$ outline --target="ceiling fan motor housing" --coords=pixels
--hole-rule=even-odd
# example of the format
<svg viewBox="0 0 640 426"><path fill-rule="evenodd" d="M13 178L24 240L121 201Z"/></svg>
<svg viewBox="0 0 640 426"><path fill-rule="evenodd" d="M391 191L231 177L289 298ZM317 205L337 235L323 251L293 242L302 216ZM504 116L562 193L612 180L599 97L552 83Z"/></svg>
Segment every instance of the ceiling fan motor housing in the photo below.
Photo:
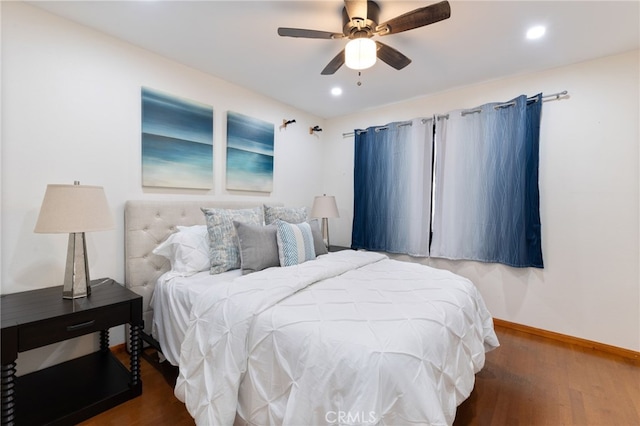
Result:
<svg viewBox="0 0 640 426"><path fill-rule="evenodd" d="M349 18L346 7L344 7L342 12L343 22L343 34L350 39L361 38L365 37L368 38L372 37L378 23L380 10L379 6L373 1L367 1L367 17L354 17L354 19Z"/></svg>

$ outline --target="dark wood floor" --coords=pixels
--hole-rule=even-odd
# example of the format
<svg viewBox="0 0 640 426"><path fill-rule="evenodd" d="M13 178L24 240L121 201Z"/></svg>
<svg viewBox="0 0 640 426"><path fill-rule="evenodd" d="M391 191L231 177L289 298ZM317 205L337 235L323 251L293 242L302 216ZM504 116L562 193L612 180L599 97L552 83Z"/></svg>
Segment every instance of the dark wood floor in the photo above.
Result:
<svg viewBox="0 0 640 426"><path fill-rule="evenodd" d="M507 328L495 326L502 346L488 354L485 368L477 375L475 388L470 397L459 407L454 425L511 426L524 425L629 426L640 426L640 361L626 358L517 331ZM143 359L141 367L144 395L89 420L84 425L190 425L195 424L182 405L173 395L173 390L168 383L171 379L170 374L164 375ZM128 356L122 352L121 356L124 360Z"/></svg>

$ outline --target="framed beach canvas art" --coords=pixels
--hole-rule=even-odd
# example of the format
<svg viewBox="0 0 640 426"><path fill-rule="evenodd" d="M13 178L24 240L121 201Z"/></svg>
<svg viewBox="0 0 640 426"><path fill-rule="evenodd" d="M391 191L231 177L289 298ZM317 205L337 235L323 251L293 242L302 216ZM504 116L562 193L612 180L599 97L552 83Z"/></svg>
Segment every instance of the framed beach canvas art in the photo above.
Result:
<svg viewBox="0 0 640 426"><path fill-rule="evenodd" d="M141 96L142 102L142 185L148 187L157 187L211 189L213 185L213 108L207 105L181 98L142 86Z"/></svg>
<svg viewBox="0 0 640 426"><path fill-rule="evenodd" d="M274 128L274 124L230 111L227 114L227 152L226 175L226 189L231 190L266 192L273 192Z"/></svg>

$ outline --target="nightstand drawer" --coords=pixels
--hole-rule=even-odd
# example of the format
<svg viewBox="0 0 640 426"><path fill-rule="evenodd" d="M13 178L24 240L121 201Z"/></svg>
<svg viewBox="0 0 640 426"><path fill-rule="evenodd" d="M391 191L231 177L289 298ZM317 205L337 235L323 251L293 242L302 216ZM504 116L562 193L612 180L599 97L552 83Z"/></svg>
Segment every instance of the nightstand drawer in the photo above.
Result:
<svg viewBox="0 0 640 426"><path fill-rule="evenodd" d="M130 306L128 303L110 307L107 309L95 309L76 313L38 323L34 323L20 327L18 338L18 351L24 351L98 331L107 329L114 326L128 322L130 317Z"/></svg>

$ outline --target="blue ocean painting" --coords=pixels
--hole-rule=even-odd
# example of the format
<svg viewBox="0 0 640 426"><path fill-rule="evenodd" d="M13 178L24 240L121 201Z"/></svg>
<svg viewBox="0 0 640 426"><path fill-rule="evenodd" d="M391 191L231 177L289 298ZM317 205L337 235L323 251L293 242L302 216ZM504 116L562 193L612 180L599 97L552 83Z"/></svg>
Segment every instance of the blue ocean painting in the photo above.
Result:
<svg viewBox="0 0 640 426"><path fill-rule="evenodd" d="M142 87L142 185L150 187L162 187L208 189L213 188L213 110L210 106L174 96L148 88Z"/></svg>
<svg viewBox="0 0 640 426"><path fill-rule="evenodd" d="M226 187L230 190L236 190L266 192L273 192L274 128L274 124L229 111L227 115L227 146Z"/></svg>

